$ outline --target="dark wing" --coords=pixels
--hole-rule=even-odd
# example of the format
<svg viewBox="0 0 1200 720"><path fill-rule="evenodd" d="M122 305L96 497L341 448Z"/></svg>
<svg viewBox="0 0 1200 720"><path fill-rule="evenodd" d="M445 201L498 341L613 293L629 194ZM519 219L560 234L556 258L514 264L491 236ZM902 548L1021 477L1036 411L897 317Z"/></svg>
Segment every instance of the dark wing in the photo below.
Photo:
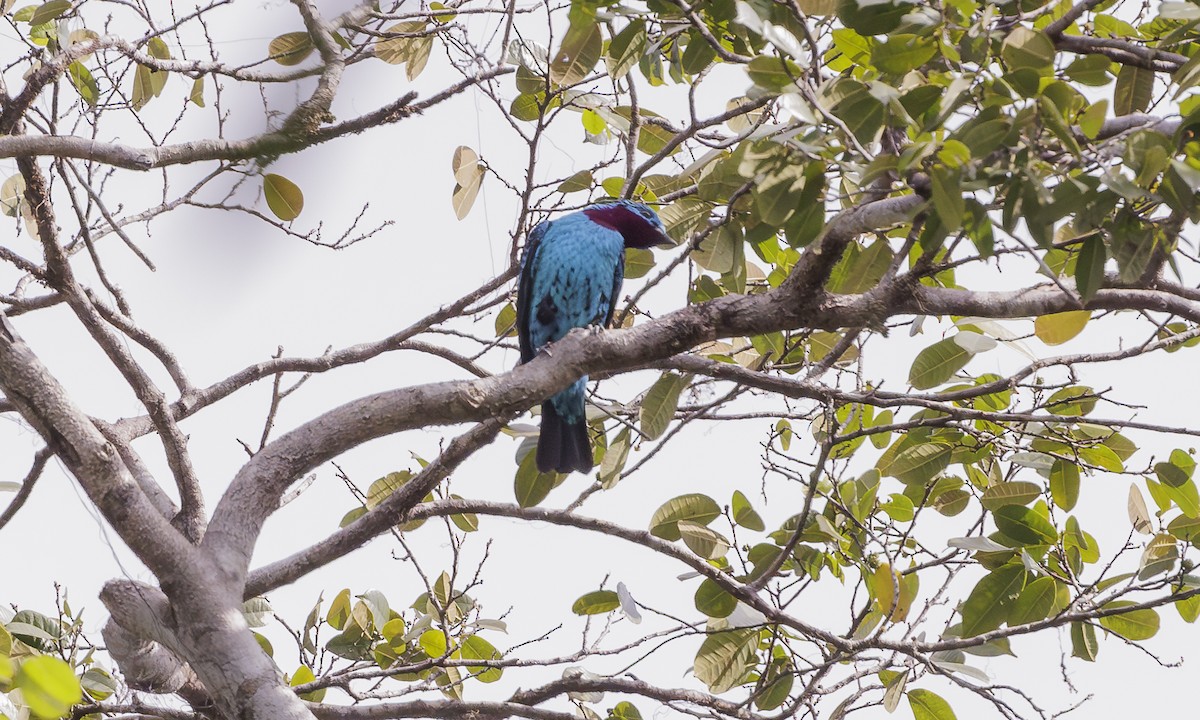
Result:
<svg viewBox="0 0 1200 720"><path fill-rule="evenodd" d="M532 347L529 330L530 316L530 296L532 292L534 267L536 267L536 256L542 239L550 223L544 222L538 225L528 234L522 256L516 307L516 325L522 363L527 362L535 356L536 349Z"/></svg>
<svg viewBox="0 0 1200 720"><path fill-rule="evenodd" d="M623 250L619 255L617 261L613 280L613 284L608 306L605 317L604 327L609 327L612 323L615 310L623 283L625 256Z"/></svg>

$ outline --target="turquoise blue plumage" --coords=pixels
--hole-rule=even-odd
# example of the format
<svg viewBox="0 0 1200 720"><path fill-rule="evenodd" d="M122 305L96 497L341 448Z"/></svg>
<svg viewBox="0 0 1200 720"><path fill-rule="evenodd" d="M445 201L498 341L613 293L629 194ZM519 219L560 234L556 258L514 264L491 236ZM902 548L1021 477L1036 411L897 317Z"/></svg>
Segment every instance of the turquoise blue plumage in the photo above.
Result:
<svg viewBox="0 0 1200 720"><path fill-rule="evenodd" d="M517 327L522 363L529 361L545 346L564 337L571 329L592 326L606 327L611 321L622 283L624 268L624 249L672 244L655 211L641 203L622 200L596 205L537 225L529 234L522 256L517 301ZM542 403L542 420L536 458L540 472L589 472L593 466L591 446L587 431L585 396L588 379L586 375Z"/></svg>

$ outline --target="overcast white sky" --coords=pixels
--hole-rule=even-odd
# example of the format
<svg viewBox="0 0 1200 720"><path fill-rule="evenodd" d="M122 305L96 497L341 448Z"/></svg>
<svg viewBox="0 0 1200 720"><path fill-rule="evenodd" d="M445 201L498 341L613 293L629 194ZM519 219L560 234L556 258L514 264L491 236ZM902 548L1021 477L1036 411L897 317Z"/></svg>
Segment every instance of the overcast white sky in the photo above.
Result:
<svg viewBox="0 0 1200 720"><path fill-rule="evenodd" d="M451 153L463 143L513 178L523 165L525 149L483 96L469 93L424 115L285 158L270 168L302 186L307 202L298 227L322 221L334 236L370 201L366 224L396 221L376 237L340 252L314 248L244 216L184 209L154 223L141 245L159 266L151 274L114 241L107 245L106 261L129 296L138 321L176 350L194 381L203 386L283 348L290 355L318 355L325 349L380 338L504 270L517 205L510 193L489 178L472 213L461 223L451 213ZM492 618L505 612L510 634L488 636L501 649L563 625L536 653L550 655L577 647L582 620L569 613L570 602L605 579L625 582L640 602L690 618L694 582L674 579L684 568L610 539L570 530L484 517L481 531L468 539L463 568L472 568L492 540L483 587L474 593ZM26 508L0 535L7 560L0 584L0 601L47 612L56 581L69 588L73 607L87 607L87 626L98 631L105 613L95 595L105 579L120 575L150 580L57 465L41 482ZM1070 653L1067 634L1013 640L1019 659L971 659L998 680L1021 687L1052 712L1093 693L1086 716L1135 716L1173 711L1184 679L1195 676L1197 631L1166 607L1160 635L1147 644L1167 662L1192 654L1183 670L1166 670L1115 638L1104 640L1095 666L1068 658L1066 667L1080 695L1065 693L1059 669L1060 652ZM583 512L642 528L661 501L686 492L706 492L724 504L736 487L750 495L771 527L797 511L801 489L772 486L767 507L756 493L760 483L759 447L769 422L693 425L631 482L592 497ZM142 410L64 308L16 319L19 331L91 414L112 419ZM210 508L246 456L236 439L257 441L270 387L262 382L183 423ZM1192 426L1194 350L1085 370L1086 382L1147 408L1138 415L1165 424ZM342 587L383 590L395 606L405 606L423 591L409 565L390 558L397 544L386 538L269 598L282 615L297 626L322 590L329 599ZM395 354L313 379L283 406L279 431L352 398L387 388L462 376L452 365L424 357ZM256 565L284 556L330 532L355 501L326 466L308 491L269 523L256 552ZM260 57L272 36L300 27L289 4L277 1L241 3L218 14L228 22L213 30L224 60ZM377 441L337 461L361 488L390 471L414 466L410 452L430 458L453 432L435 428ZM1109 553L1125 539L1127 478L1086 477L1082 504L1076 513ZM454 475L452 490L466 497L511 501L516 441L502 436ZM350 70L335 110L341 118L372 109L411 88L400 68L369 62ZM923 335L911 339L902 331L868 345L866 373L902 385L912 358L947 328L928 322ZM594 155L581 150L582 129L566 123L538 158L545 178L589 166ZM0 480L19 479L38 441L23 425L6 416L0 425ZM637 671L671 686L696 684L685 672L698 639ZM431 525L409 536L423 568L435 574L446 567L449 552L444 533ZM1121 336L1126 322L1103 322L1054 352L1110 349L1142 335ZM258 132L264 122L254 93L230 94L231 137ZM157 179L121 171L111 185L132 210L153 200ZM1128 434L1144 448L1130 465L1194 444L1190 439ZM1003 346L973 360L970 371L1013 370L1027 360ZM845 604L831 595L826 605L814 604L804 619L836 630L845 626ZM989 711L938 679L921 684L953 699L961 719ZM414 88L424 93L456 78L437 54ZM667 282L650 297L660 313L685 303L683 281ZM642 102L674 121L684 118L677 92ZM548 505L562 505L590 482L577 474L549 496ZM174 112L188 85L172 77L156 110ZM292 672L296 664L285 635L270 630L282 670ZM641 628L618 622L612 640L630 639L656 623L651 617ZM645 373L618 384L627 397L650 384ZM166 479L166 468L145 439L137 445ZM490 358L488 367L499 372L516 360L515 353ZM1012 274L972 279L999 287L1015 282ZM723 108L728 96L705 97L706 109ZM620 663L588 663L594 672L614 672ZM498 691L473 685L467 693L478 698ZM730 78L730 94L741 92L747 83ZM271 98L286 107L290 95L275 90ZM1037 355L1051 352L1033 339L1027 344ZM1028 333L1030 322L1012 322L1012 328ZM5 177L16 169L8 160L0 165ZM59 221L72 228L64 208Z"/></svg>

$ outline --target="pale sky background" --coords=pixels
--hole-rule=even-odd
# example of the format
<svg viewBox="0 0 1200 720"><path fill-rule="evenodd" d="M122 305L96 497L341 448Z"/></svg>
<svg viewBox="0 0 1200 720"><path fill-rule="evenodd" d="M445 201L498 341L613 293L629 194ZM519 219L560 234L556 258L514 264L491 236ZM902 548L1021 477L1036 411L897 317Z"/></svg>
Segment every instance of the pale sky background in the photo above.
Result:
<svg viewBox="0 0 1200 720"><path fill-rule="evenodd" d="M270 167L301 185L307 201L297 229L325 222L327 237L335 237L369 200L365 225L396 221L374 238L339 253L310 246L245 216L184 208L132 233L159 268L151 274L113 237L104 242L106 264L128 294L139 323L174 348L196 385L204 386L276 351L300 357L385 336L504 270L517 205L513 195L489 177L471 214L459 223L451 213L451 153L466 144L509 177L519 179L525 150L483 95L468 93L426 114L284 158ZM506 613L509 635L485 634L501 650L564 624L549 640L521 653L550 656L575 649L584 620L569 613L572 600L605 580L625 582L639 602L693 619L695 582L674 579L687 568L611 539L578 531L483 517L481 531L467 538L462 569L470 573L492 539L482 587L472 592L490 618ZM0 535L0 548L7 550L0 601L46 612L52 608L54 582L63 583L97 641L105 613L95 594L114 575L151 580L55 462L17 518ZM1012 640L1019 659L969 659L998 682L1020 686L1051 713L1093 694L1081 717L1164 715L1195 672L1197 630L1162 607L1163 629L1146 645L1168 663L1192 654L1184 669L1168 670L1115 638L1103 639L1097 664L1067 658L1066 667L1080 694L1066 693L1059 669L1060 652L1071 652L1067 632ZM661 502L686 492L705 492L725 504L734 489L746 491L772 528L797 511L802 489L773 482L766 507L760 495L759 448L770 422L695 423L633 479L588 501L582 512L642 528ZM101 354L62 307L15 319L19 331L88 412L110 419L144 412ZM256 444L271 390L265 380L182 423L211 509L246 456L236 439ZM276 434L349 399L384 389L465 376L443 360L395 352L361 365L314 377L282 406ZM323 590L328 602L343 587L380 590L399 608L424 591L409 565L390 558L400 548L386 538L268 597L278 612L296 627ZM1195 349L1081 370L1092 387L1115 387L1118 399L1146 406L1138 417L1169 425L1193 425ZM255 555L255 567L286 555L332 531L355 502L327 465L304 495L269 521ZM400 68L369 61L349 69L335 109L339 119L366 112L413 88L426 95L456 78L436 50L428 70L411 85ZM223 60L261 57L271 36L301 27L290 4L243 2L214 15ZM409 452L428 458L459 429L430 428L380 440L337 460L361 489L390 471L415 467ZM1128 477L1086 477L1078 515L1107 555L1123 541L1129 526L1125 508ZM516 440L502 436L456 472L450 488L464 497L511 502ZM912 358L950 327L929 321L923 335L910 339L903 330L867 345L867 377L889 377L893 390L903 385ZM583 129L565 117L539 157L542 177L561 176L590 165L602 150L582 146ZM26 427L6 415L0 421L0 480L19 480L38 441ZM1080 337L1052 351L1031 338L1027 344L1036 355L1108 349L1142 339L1144 330L1122 335L1131 322L1095 322ZM669 644L661 658L640 665L634 674L670 686L699 686L686 672L700 639ZM261 132L264 120L255 90L227 94L228 137ZM434 576L448 565L445 533L433 522L409 536L423 568ZM112 187L132 212L157 198L158 176L119 172ZM1143 448L1127 465L1143 467L1193 439L1126 432ZM494 688L469 683L467 698L493 697L555 678L558 669L539 674L512 672ZM991 709L941 679L927 678L918 684L950 698L960 718L991 716ZM967 369L975 373L1017 369L1028 360L1008 347L976 357ZM845 601L816 602L817 590L806 621L838 631L846 625ZM678 278L653 291L649 305L657 314L685 304L684 281ZM172 115L190 86L175 76L147 110ZM685 119L677 88L660 96L645 94L643 104L677 122ZM732 71L719 81L729 94L702 95L702 111L719 109L749 83ZM653 381L650 373L605 383L601 393L631 398ZM591 482L573 474L544 504L561 507ZM286 635L271 627L277 662L286 673L297 666ZM211 105L170 140L212 132ZM656 627L650 616L639 628L620 620L612 630L613 645ZM1015 286L1019 272L969 278L994 287ZM136 445L164 479L169 477L149 438ZM516 352L488 356L486 367L500 372L516 362ZM295 91L279 88L267 93L277 108L289 108ZM613 672L624 664L601 659L584 665L595 673ZM30 248L13 225L2 225L3 241ZM64 204L59 221L70 232L74 220ZM1007 324L1023 334L1033 329L1029 320ZM506 98L514 96L511 77L499 81ZM0 161L5 178L16 171L13 161ZM651 702L640 700L639 709L657 716ZM487 334L493 318L484 317L479 332ZM962 523L943 522L948 537ZM886 716L877 708L855 717ZM471 20L472 31L492 21ZM906 702L894 716L910 716ZM323 2L327 13L343 3ZM0 33L11 48L11 30Z"/></svg>

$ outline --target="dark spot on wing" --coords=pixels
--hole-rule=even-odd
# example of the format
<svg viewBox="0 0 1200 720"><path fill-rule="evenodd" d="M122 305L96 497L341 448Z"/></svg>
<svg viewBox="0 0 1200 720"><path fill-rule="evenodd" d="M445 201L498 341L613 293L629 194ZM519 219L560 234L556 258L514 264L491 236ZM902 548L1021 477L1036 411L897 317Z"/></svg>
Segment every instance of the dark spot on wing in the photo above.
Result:
<svg viewBox="0 0 1200 720"><path fill-rule="evenodd" d="M545 295L537 306L536 313L536 319L541 325L548 326L553 324L556 318L558 310L552 299L549 295Z"/></svg>

